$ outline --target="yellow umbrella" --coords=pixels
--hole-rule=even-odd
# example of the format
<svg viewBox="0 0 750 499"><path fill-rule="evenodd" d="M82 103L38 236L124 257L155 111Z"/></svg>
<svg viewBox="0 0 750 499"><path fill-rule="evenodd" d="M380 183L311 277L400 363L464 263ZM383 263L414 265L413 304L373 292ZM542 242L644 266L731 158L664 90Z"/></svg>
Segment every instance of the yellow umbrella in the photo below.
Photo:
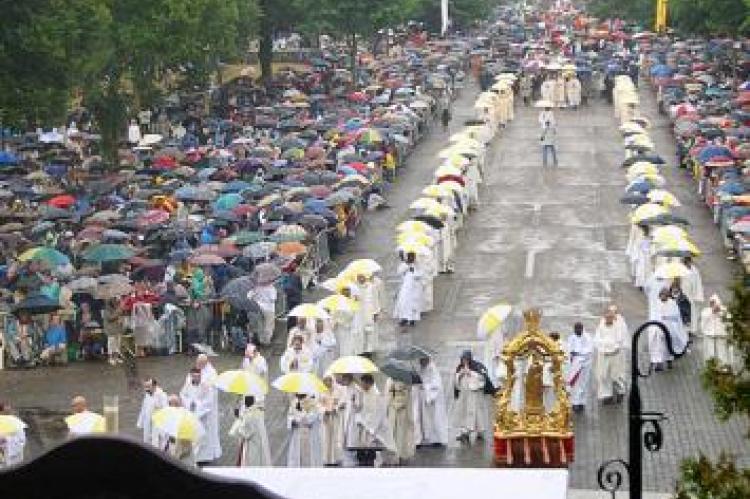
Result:
<svg viewBox="0 0 750 499"><path fill-rule="evenodd" d="M656 227L651 234L652 239L656 244L666 243L683 239L687 239L688 233L681 227L670 225L664 226Z"/></svg>
<svg viewBox="0 0 750 499"><path fill-rule="evenodd" d="M637 162L627 169L627 176L630 180L641 175L651 174L652 175L658 175L659 171L657 167L653 164L645 162Z"/></svg>
<svg viewBox="0 0 750 499"><path fill-rule="evenodd" d="M490 308L480 317L477 328L477 332L479 339L485 339L494 333L511 313L512 307L506 303L501 303Z"/></svg>
<svg viewBox="0 0 750 499"><path fill-rule="evenodd" d="M445 181L440 183L439 185L442 185L448 187L451 191L456 192L463 192L464 188L461 184L455 181L451 180L447 181Z"/></svg>
<svg viewBox="0 0 750 499"><path fill-rule="evenodd" d="M621 132L625 133L646 134L645 130L640 124L630 121L625 123L619 128Z"/></svg>
<svg viewBox="0 0 750 499"><path fill-rule="evenodd" d="M434 239L427 235L422 233L398 233L396 237L396 242L400 244L407 242L414 242L421 245L425 246L432 247L435 243Z"/></svg>
<svg viewBox="0 0 750 499"><path fill-rule="evenodd" d="M477 150L482 150L486 147L474 138L467 135L464 135L457 138L459 139L452 141L456 145L465 146ZM452 138L457 136L454 135Z"/></svg>
<svg viewBox="0 0 750 499"><path fill-rule="evenodd" d="M427 224L423 222L415 220L409 220L399 224L396 228L397 232L410 232L427 233L430 231L431 227Z"/></svg>
<svg viewBox="0 0 750 499"><path fill-rule="evenodd" d="M338 293L339 293L345 288L349 287L353 282L350 276L342 275L336 276L338 277L328 279L319 284L321 288Z"/></svg>
<svg viewBox="0 0 750 499"><path fill-rule="evenodd" d="M662 189L655 189L647 192L647 197L650 201L655 203L659 203L667 207L676 206L680 206L681 204L677 197L670 192Z"/></svg>
<svg viewBox="0 0 750 499"><path fill-rule="evenodd" d="M669 210L659 204L647 203L636 208L631 215L631 222L636 224L648 219L652 219L662 215L668 214Z"/></svg>
<svg viewBox="0 0 750 499"><path fill-rule="evenodd" d="M225 371L218 375L214 382L215 387L223 392L241 395L258 397L262 396L268 392L268 386L265 380L256 374L243 369Z"/></svg>
<svg viewBox="0 0 750 499"><path fill-rule="evenodd" d="M355 356L345 356L341 357L332 363L328 368L325 375L336 374L361 374L377 372L378 370L377 366L371 361L365 357L353 355Z"/></svg>
<svg viewBox="0 0 750 499"><path fill-rule="evenodd" d="M315 304L308 303L304 303L294 307L288 314L289 316L310 319L329 319L330 317L328 313L321 307Z"/></svg>
<svg viewBox="0 0 750 499"><path fill-rule="evenodd" d="M662 279L671 279L683 277L687 276L691 272L685 265L680 262L673 262L675 261L667 263L661 265L656 269L654 273L655 277Z"/></svg>
<svg viewBox="0 0 750 499"><path fill-rule="evenodd" d="M340 294L333 294L318 301L318 305L329 311L331 314L339 311L350 312L354 312L359 309L359 304L354 300Z"/></svg>
<svg viewBox="0 0 750 499"><path fill-rule="evenodd" d="M200 439L205 430L196 415L191 412L186 408L182 407L170 407L160 409L153 413L152 420L154 427L163 432L170 437L181 440L196 441Z"/></svg>
<svg viewBox="0 0 750 499"><path fill-rule="evenodd" d="M314 373L292 372L279 377L271 383L273 387L283 392L288 393L312 395L316 395L328 391L328 389L322 381Z"/></svg>
<svg viewBox="0 0 750 499"><path fill-rule="evenodd" d="M397 246L396 250L405 254L412 253L416 255L427 256L431 255L431 251L429 248L414 241L405 241Z"/></svg>
<svg viewBox="0 0 750 499"><path fill-rule="evenodd" d="M437 168L434 175L435 177L452 176L456 176L463 177L463 172L459 168L451 165L442 165Z"/></svg>
<svg viewBox="0 0 750 499"><path fill-rule="evenodd" d="M77 435L81 435L95 433L104 433L106 430L106 421L104 417L96 413L88 411L83 411L85 412L76 413L66 417L65 422L70 432Z"/></svg>
<svg viewBox="0 0 750 499"><path fill-rule="evenodd" d="M360 274L371 275L382 270L381 264L372 259L358 259L349 263L345 269L344 273L348 274L350 273L356 276Z"/></svg>
<svg viewBox="0 0 750 499"><path fill-rule="evenodd" d="M0 436L5 436L12 435L21 431L27 427L27 426L22 420L15 416L11 415L0 415Z"/></svg>
<svg viewBox="0 0 750 499"><path fill-rule="evenodd" d="M702 253L694 243L686 239L680 239L678 240L674 240L657 243L657 248L656 252L659 254L669 254L672 256L687 256L687 254L694 256L698 256Z"/></svg>
<svg viewBox="0 0 750 499"><path fill-rule="evenodd" d="M453 154L445 160L445 165L455 168L462 168L470 162L466 157L459 153L453 152Z"/></svg>
<svg viewBox="0 0 750 499"><path fill-rule="evenodd" d="M410 204L410 208L414 209L423 210L437 206L441 206L439 202L432 198L419 198Z"/></svg>
<svg viewBox="0 0 750 499"><path fill-rule="evenodd" d="M439 204L440 205L430 207L425 210L425 214L437 217L440 217L444 215L451 217L455 216L455 211L451 208L445 205Z"/></svg>
<svg viewBox="0 0 750 499"><path fill-rule="evenodd" d="M431 184L426 187L422 190L422 194L429 197L447 197L452 196L452 190L446 186L439 184Z"/></svg>

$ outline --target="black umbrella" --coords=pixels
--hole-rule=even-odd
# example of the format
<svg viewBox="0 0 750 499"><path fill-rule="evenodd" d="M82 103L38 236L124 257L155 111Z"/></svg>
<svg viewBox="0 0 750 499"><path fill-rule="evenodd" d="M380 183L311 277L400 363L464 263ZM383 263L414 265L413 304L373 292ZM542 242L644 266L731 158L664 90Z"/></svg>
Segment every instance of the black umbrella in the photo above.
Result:
<svg viewBox="0 0 750 499"><path fill-rule="evenodd" d="M391 353L389 357L402 361L409 360L415 360L425 358L432 358L436 353L424 347L413 345L411 346L405 347L397 349Z"/></svg>
<svg viewBox="0 0 750 499"><path fill-rule="evenodd" d="M675 224L686 225L690 225L689 221L683 217L677 216L669 213L667 214L659 215L659 216L643 220L637 224L641 226L660 225L670 225Z"/></svg>
<svg viewBox="0 0 750 499"><path fill-rule="evenodd" d="M51 313L61 308L58 302L44 295L33 295L17 303L13 308L13 313L16 315L25 312L31 315L38 315Z"/></svg>
<svg viewBox="0 0 750 499"><path fill-rule="evenodd" d="M410 385L423 383L420 377L416 372L407 362L397 360L395 359L389 358L379 365L380 372L393 379Z"/></svg>
<svg viewBox="0 0 750 499"><path fill-rule="evenodd" d="M638 154L626 159L622 164L622 167L628 167L633 165L634 163L642 161L657 164L665 164L665 161L659 156L655 154Z"/></svg>
<svg viewBox="0 0 750 499"><path fill-rule="evenodd" d="M425 223L436 229L440 229L444 227L444 223L438 218L433 216L427 215L419 215L414 217L414 220L420 221Z"/></svg>
<svg viewBox="0 0 750 499"><path fill-rule="evenodd" d="M636 194L628 194L620 199L620 203L624 204L639 205L648 203L649 201L648 197L642 195Z"/></svg>

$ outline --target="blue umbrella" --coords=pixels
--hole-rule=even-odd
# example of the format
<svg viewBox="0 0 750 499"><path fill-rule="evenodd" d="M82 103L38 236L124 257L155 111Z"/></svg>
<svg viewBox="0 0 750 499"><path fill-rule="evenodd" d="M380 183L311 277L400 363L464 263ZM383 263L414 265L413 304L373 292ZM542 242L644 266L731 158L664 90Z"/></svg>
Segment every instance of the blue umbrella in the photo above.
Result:
<svg viewBox="0 0 750 499"><path fill-rule="evenodd" d="M230 182L225 185L222 190L223 193L239 193L250 188L251 188L251 184L245 181L239 180L234 181Z"/></svg>
<svg viewBox="0 0 750 499"><path fill-rule="evenodd" d="M12 153L7 151L0 151L0 166L6 166L17 165L19 162L18 158Z"/></svg>
<svg viewBox="0 0 750 499"><path fill-rule="evenodd" d="M651 76L658 77L669 77L674 74L674 70L668 66L664 64L659 64L651 68L650 72Z"/></svg>
<svg viewBox="0 0 750 499"><path fill-rule="evenodd" d="M697 158L701 163L705 163L709 161L714 158L721 157L727 157L731 158L732 154L731 150L724 146L707 146L700 151Z"/></svg>
<svg viewBox="0 0 750 499"><path fill-rule="evenodd" d="M636 180L627 186L626 191L628 193L642 193L644 194L649 192L653 187L650 183L644 180Z"/></svg>
<svg viewBox="0 0 750 499"><path fill-rule="evenodd" d="M220 211L224 211L231 210L243 202L243 198L240 194L234 193L227 193L229 194L224 194L215 201L213 205L215 210Z"/></svg>
<svg viewBox="0 0 750 499"><path fill-rule="evenodd" d="M728 182L719 187L717 190L720 193L730 195L741 195L748 191L748 186L747 186L740 182Z"/></svg>

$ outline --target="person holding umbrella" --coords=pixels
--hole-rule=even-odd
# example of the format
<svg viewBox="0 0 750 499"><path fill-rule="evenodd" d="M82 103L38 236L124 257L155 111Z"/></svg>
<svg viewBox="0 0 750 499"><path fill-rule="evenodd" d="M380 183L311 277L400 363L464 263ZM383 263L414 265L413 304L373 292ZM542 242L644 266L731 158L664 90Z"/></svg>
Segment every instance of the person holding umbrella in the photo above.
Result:
<svg viewBox="0 0 750 499"><path fill-rule="evenodd" d="M50 363L58 362L62 364L67 364L67 343L66 332L59 315L55 313L50 315L50 324L45 334L44 343L44 347L40 354L41 362Z"/></svg>

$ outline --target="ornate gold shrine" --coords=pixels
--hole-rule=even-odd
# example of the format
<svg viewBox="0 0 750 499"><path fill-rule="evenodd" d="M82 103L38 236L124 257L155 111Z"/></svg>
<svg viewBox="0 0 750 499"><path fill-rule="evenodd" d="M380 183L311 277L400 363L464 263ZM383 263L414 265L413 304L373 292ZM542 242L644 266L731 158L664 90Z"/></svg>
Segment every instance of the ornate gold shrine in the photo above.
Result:
<svg viewBox="0 0 750 499"><path fill-rule="evenodd" d="M571 416L571 406L563 378L562 367L565 355L557 342L540 329L541 312L535 308L524 312L524 329L503 348L502 358L507 371L507 381L496 401L496 418L494 427L495 457L496 465L504 467L565 467L574 459L574 437ZM543 379L545 364L549 365L553 383L554 401L550 407L545 407Z"/></svg>

